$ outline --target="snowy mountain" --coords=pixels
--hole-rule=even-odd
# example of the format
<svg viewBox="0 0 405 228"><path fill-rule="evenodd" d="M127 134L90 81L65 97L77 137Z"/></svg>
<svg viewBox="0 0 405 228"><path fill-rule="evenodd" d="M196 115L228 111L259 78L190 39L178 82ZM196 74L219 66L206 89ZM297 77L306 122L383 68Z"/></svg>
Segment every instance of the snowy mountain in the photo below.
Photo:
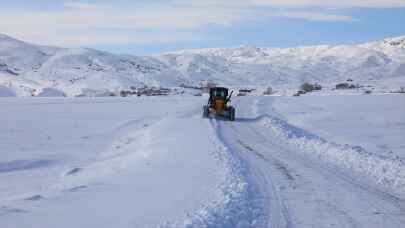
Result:
<svg viewBox="0 0 405 228"><path fill-rule="evenodd" d="M405 36L361 45L345 45L331 46L327 45L279 49L281 48L260 48L248 46L231 49L211 49L184 51L174 54L163 55L161 59L173 66L182 73L194 76L207 77L211 80L220 81L231 84L242 85L250 84L255 85L260 84L281 85L301 83L307 81L324 82L335 82L344 81L349 78L364 81L386 79L405 76Z"/></svg>
<svg viewBox="0 0 405 228"><path fill-rule="evenodd" d="M108 91L114 91L132 86L140 86L147 85L156 86L160 85L171 86L175 86L185 81L179 75L168 66L153 58L147 57L124 56L112 54L90 49L72 49L38 46L19 41L4 35L0 37L0 84L13 88L20 96L28 96L39 93L43 88L54 88L62 91L71 96L83 94L89 94L100 93Z"/></svg>
<svg viewBox="0 0 405 228"><path fill-rule="evenodd" d="M0 35L0 85L8 87L20 96L38 95L44 88L51 88L59 90L69 96L103 94L110 92L115 92L132 87L153 86L174 87L182 84L195 85L202 81L211 81L230 86L265 85L294 88L305 81L332 84L352 79L358 83L381 84L392 88L405 83L405 36L358 45L326 45L291 48L261 48L249 46L244 46L237 48L225 48L194 50L189 50L152 56L139 57L126 55L117 55L90 49L73 49L50 47L34 45L20 41L4 35Z"/></svg>

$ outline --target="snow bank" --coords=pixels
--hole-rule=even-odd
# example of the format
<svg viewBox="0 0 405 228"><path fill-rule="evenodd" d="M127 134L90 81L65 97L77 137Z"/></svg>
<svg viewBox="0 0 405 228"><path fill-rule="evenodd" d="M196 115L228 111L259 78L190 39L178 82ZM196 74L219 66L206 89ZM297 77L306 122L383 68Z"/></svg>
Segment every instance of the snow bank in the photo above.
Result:
<svg viewBox="0 0 405 228"><path fill-rule="evenodd" d="M275 99L271 104L262 105L261 107L271 107L275 110L264 109L269 113L277 112L281 114L281 118L286 120L291 124L317 135L328 141L332 141L341 144L359 145L369 152L394 158L397 156L405 160L405 100L403 95L385 95L351 96L348 95L344 96L308 96L297 98L283 98Z"/></svg>
<svg viewBox="0 0 405 228"><path fill-rule="evenodd" d="M267 115L260 118L259 122L265 126L270 128L276 136L285 141L298 147L301 151L315 156L324 161L338 166L366 177L371 180L381 188L388 189L397 194L405 194L405 161L398 158L392 158L368 152L363 148L359 146L343 145L328 141L322 138L290 124L288 122L277 117Z"/></svg>
<svg viewBox="0 0 405 228"><path fill-rule="evenodd" d="M235 228L262 227L265 223L265 217L262 202L259 198L260 192L248 181L247 176L248 171L245 163L234 154L224 145L218 132L217 123L214 121L208 135L215 149L210 151L211 155L223 168L220 178L222 182L217 188L220 192L220 200L209 203L198 210L188 215L186 221L168 222L158 226L162 228L183 227L212 227Z"/></svg>
<svg viewBox="0 0 405 228"><path fill-rule="evenodd" d="M5 86L1 86L0 84L0 97L16 97L16 93L11 89Z"/></svg>

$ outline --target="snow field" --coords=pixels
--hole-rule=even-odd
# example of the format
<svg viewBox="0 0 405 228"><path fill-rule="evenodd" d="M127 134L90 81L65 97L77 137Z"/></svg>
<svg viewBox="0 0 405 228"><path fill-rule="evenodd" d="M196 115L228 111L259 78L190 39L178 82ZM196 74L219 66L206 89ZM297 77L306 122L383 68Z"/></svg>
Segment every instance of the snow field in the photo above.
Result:
<svg viewBox="0 0 405 228"><path fill-rule="evenodd" d="M237 107L237 120L233 122L201 118L201 109L207 98L163 97L114 99L100 98L39 98L27 99L5 98L0 101L0 152L0 227L15 228L26 227L41 228L100 227L160 227L165 228L180 227L223 227L227 228L264 227L270 224L282 224L281 212L288 214L286 224L302 222L309 224L345 225L368 224L375 228L380 224L403 224L398 216L402 211L390 203L403 196L405 187L405 165L400 153L402 127L388 127L401 122L402 107L395 103L403 97L384 96L326 97L309 96L297 98L269 97L235 97L232 104ZM369 105L367 109L348 108L342 104L334 109L327 105L336 105L335 99L355 105ZM394 151L394 155L373 149L376 142ZM296 157L298 153L315 161L313 167ZM374 185L387 197L374 196ZM339 126L345 126L353 132L348 136ZM358 115L377 124L373 125L358 119ZM381 136L372 141L368 132ZM312 219L320 211L324 210L318 219ZM343 175L328 175L330 171ZM349 181L339 179L347 175ZM321 172L326 165L329 171Z"/></svg>
<svg viewBox="0 0 405 228"><path fill-rule="evenodd" d="M339 96L310 96L302 97L298 99L285 97L279 99L275 99L272 105L273 110L267 110L272 113L276 112L281 114L291 124L317 135L329 141L335 142L339 144L347 144L360 146L372 153L394 158L396 157L405 158L405 100L403 95L392 95L351 96L349 95ZM263 107L268 106L264 103Z"/></svg>
<svg viewBox="0 0 405 228"><path fill-rule="evenodd" d="M36 98L34 99L5 99L1 101L1 111L0 149L3 154L0 165L0 227L31 227L35 228L58 227L187 227L256 227L264 215L259 205L252 202L251 193L255 188L245 177L247 170L242 161L232 155L216 133L216 123L200 118L202 99L196 98L98 99L78 99Z"/></svg>

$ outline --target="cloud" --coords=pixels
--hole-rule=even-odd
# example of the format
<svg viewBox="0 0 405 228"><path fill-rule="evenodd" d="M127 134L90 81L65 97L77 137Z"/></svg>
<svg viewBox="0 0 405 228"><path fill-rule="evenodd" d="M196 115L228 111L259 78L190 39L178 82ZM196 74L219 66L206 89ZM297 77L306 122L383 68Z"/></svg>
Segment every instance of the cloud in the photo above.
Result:
<svg viewBox="0 0 405 228"><path fill-rule="evenodd" d="M357 7L372 8L382 8L401 7L405 7L405 0L251 0L252 4L259 5L283 6L298 7L319 6L338 7L353 8Z"/></svg>
<svg viewBox="0 0 405 228"><path fill-rule="evenodd" d="M352 18L354 17L344 15L326 14L310 12L300 11L283 11L272 14L276 17L294 18L297 19L304 19L312 21L337 21L344 22L357 21L357 19Z"/></svg>
<svg viewBox="0 0 405 228"><path fill-rule="evenodd" d="M63 6L64 6L65 9L78 10L84 10L93 8L93 9L97 8L97 5L88 3L80 2L65 2Z"/></svg>
<svg viewBox="0 0 405 228"><path fill-rule="evenodd" d="M200 0L176 0L177 3L192 5L201 7L206 6L212 6L241 7L273 6L274 7L289 7L293 8L312 7L317 6L347 8L355 8L359 7L366 8L388 8L405 7L405 0L208 0L204 1Z"/></svg>
<svg viewBox="0 0 405 228"><path fill-rule="evenodd" d="M131 4L124 8L118 6L105 4L95 4L76 2L68 2L60 9L41 11L22 9L10 9L0 8L0 31L18 38L41 44L71 46L95 44L149 43L170 43L184 41L195 41L201 39L200 29L210 25L229 26L241 20L244 9L225 10L214 7L203 10L193 7L184 5L168 4L167 5L150 3L146 4Z"/></svg>
<svg viewBox="0 0 405 228"><path fill-rule="evenodd" d="M61 8L43 11L29 9L0 7L0 31L18 38L42 44L75 46L79 45L98 44L147 43L172 43L182 41L190 41L202 39L204 30L213 26L237 26L243 22L249 22L270 20L274 17L295 18L307 20L348 22L357 20L347 15L339 15L334 11L323 10L319 12L313 10L309 6L348 7L394 7L405 6L405 0L389 0L385 1L369 0L342 0L338 1L326 0L231 0L175 0L168 2L145 1L139 2L127 2L124 7L118 3L106 1L95 3L72 1L66 1Z"/></svg>
<svg viewBox="0 0 405 228"><path fill-rule="evenodd" d="M216 7L208 7L204 9L178 4L159 4L155 3L131 4L124 8L113 5L103 4L94 4L75 2L64 3L63 9L44 12L24 9L8 9L0 8L0 32L38 43L54 45L86 45L90 43L95 44L138 43L156 42L167 43L189 40L189 41L201 39L201 30L208 26L230 26L243 20L248 20L249 15L254 14L242 8L234 9L224 9Z"/></svg>

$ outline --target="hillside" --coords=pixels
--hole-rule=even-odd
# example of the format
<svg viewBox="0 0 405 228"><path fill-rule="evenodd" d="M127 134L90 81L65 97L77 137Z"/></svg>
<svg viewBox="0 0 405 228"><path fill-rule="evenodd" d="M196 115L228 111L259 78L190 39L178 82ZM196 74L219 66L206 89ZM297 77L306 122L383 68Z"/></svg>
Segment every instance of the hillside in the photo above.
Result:
<svg viewBox="0 0 405 228"><path fill-rule="evenodd" d="M181 72L194 78L202 79L207 78L216 81L223 81L228 84L243 85L250 84L254 85L261 84L281 85L302 83L306 81L337 82L350 78L362 81L386 79L405 76L405 37L398 37L360 45L348 45L330 46L326 45L292 48L260 48L249 46L231 49L222 48L184 51L173 54L166 54L159 58Z"/></svg>
<svg viewBox="0 0 405 228"><path fill-rule="evenodd" d="M177 87L182 84L191 85L197 85L202 81L207 80L230 86L245 86L270 85L276 88L295 88L300 84L307 81L333 85L351 78L357 83L364 83L383 87L388 90L397 88L399 84L405 84L405 37L390 38L380 41L357 45L326 45L291 48L261 48L249 46L244 46L237 48L224 48L180 51L173 53L142 57L125 55L117 55L91 49L74 49L51 47L35 45L14 39L5 35L0 35L0 85L7 87L19 96L25 96L38 95L45 88L53 88L69 96L76 96L81 95L88 96L108 94L132 87L154 86L171 87Z"/></svg>

